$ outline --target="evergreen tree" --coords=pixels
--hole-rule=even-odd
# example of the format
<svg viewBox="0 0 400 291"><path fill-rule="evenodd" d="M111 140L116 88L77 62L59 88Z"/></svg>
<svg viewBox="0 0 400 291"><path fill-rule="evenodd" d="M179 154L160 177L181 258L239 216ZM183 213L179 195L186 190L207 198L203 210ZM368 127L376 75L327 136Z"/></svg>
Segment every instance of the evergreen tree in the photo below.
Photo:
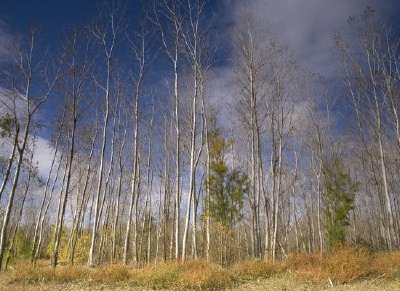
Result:
<svg viewBox="0 0 400 291"><path fill-rule="evenodd" d="M210 191L210 200L209 215L224 227L228 229L232 228L235 224L237 222L241 220L241 214L243 206L243 198L248 190L248 178L243 172L237 169L230 170L226 164L225 155L225 150L229 144L229 143L222 138L218 132L213 132L209 135L211 136L210 147L211 160L210 169L210 175L207 180Z"/></svg>
<svg viewBox="0 0 400 291"><path fill-rule="evenodd" d="M355 194L358 190L358 183L353 181L352 180L349 173L345 170L342 163L338 158L334 158L331 164L325 163L324 168L324 193L323 197L324 203L324 207L323 211L327 237L328 247L331 248L344 243L346 239L346 229L349 224L349 217L350 211L354 209L354 198Z"/></svg>

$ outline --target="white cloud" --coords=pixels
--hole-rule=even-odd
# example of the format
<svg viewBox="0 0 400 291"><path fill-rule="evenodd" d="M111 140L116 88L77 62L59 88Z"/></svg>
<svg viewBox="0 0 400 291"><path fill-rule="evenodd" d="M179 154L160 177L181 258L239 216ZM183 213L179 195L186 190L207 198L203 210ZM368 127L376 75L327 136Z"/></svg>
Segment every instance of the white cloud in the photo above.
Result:
<svg viewBox="0 0 400 291"><path fill-rule="evenodd" d="M40 177L45 178L47 177L50 170L52 160L54 156L54 149L51 147L46 139L37 136L36 142L36 146L34 151L33 160L34 165L36 165L38 169L38 173ZM11 152L12 148L12 141L7 139L0 138L0 157L7 158Z"/></svg>
<svg viewBox="0 0 400 291"><path fill-rule="evenodd" d="M36 137L36 145L34 153L33 161L38 167L38 172L41 177L47 177L50 170L51 164L54 154L54 149L49 145L48 140L41 137ZM7 108L6 104L12 108L14 106L11 101L11 99L7 97L9 93L8 91L0 87L0 118L11 111ZM11 151L12 147L12 140L0 138L0 156L7 157ZM18 107L12 110L15 110L20 120L23 120L25 115L24 111L25 109L20 99L15 106Z"/></svg>
<svg viewBox="0 0 400 291"><path fill-rule="evenodd" d="M50 170L51 165L54 155L54 149L49 145L48 140L45 139L41 137L37 137L36 143L36 147L34 153L33 159L38 168L38 174L43 178L47 177Z"/></svg>
<svg viewBox="0 0 400 291"><path fill-rule="evenodd" d="M249 1L235 0L227 0L222 9L232 16L231 23L236 23L239 15L246 11L250 11L256 17L265 21L265 25L269 25L271 30L296 53L300 62L308 69L315 73L319 73L328 78L335 74L336 64L332 51L334 43L333 38L334 34L338 32L345 27L349 16L362 14L365 8L369 6L377 9L378 13L385 17L392 17L396 12L396 3L399 0L388 0L384 1L374 0L273 0L253 0Z"/></svg>
<svg viewBox="0 0 400 291"><path fill-rule="evenodd" d="M374 8L381 17L392 20L399 9L398 0L389 0L383 1L373 0L261 0L227 0L219 2L217 14L217 27L224 29L233 28L240 24L242 13L251 14L257 23L265 26L266 30L271 32L278 41L289 48L294 54L300 68L313 73L318 73L328 80L328 85L336 86L338 76L337 72L338 66L338 61L333 53L334 49L334 35L346 29L348 18L353 15L361 15L367 6ZM216 68L213 76L210 77L211 83L211 100L207 101L220 109L220 122L224 125L235 127L237 116L232 112L237 90L234 79L231 61L224 65ZM293 118L297 127L307 127L309 122L306 110L310 105L306 99L299 101L295 109ZM222 49L229 47L229 34L223 34L221 42ZM267 46L269 39L258 39Z"/></svg>

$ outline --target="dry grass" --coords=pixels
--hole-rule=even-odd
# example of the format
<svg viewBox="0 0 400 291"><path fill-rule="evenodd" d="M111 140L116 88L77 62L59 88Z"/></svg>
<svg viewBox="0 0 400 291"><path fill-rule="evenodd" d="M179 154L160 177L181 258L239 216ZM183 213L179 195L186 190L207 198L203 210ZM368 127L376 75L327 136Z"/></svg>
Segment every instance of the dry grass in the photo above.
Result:
<svg viewBox="0 0 400 291"><path fill-rule="evenodd" d="M373 259L372 259L370 267L372 271L374 274L389 278L400 278L400 252L393 252L391 253L378 253L373 255Z"/></svg>
<svg viewBox="0 0 400 291"><path fill-rule="evenodd" d="M149 266L139 270L137 276L138 282L140 285L156 289L168 288L185 289L220 289L231 285L235 281L229 270L225 269L213 264L208 263L202 260L196 261L189 261L182 263L164 263L157 265Z"/></svg>
<svg viewBox="0 0 400 291"><path fill-rule="evenodd" d="M93 281L97 283L110 283L130 281L135 275L135 270L129 267L122 264L112 264L104 266L94 269L90 269L89 275L89 280Z"/></svg>
<svg viewBox="0 0 400 291"><path fill-rule="evenodd" d="M322 283L331 280L332 282L342 284L357 281L366 278L375 278L384 276L385 278L392 279L400 278L400 252L384 253L378 253L374 254L370 253L365 249L360 249L348 247L341 247L335 249L331 252L323 255L322 258L319 254L303 255L294 255L290 256L286 263L287 268L292 271L301 278L307 279L317 283Z"/></svg>
<svg viewBox="0 0 400 291"><path fill-rule="evenodd" d="M179 287L185 289L191 288L200 289L220 289L226 286L230 286L235 280L233 274L228 270L216 265L208 263L205 261L191 261L193 262L188 262L181 265L181 274L179 283Z"/></svg>
<svg viewBox="0 0 400 291"><path fill-rule="evenodd" d="M273 280L294 274L299 282L308 282L317 286L325 286L329 281L335 285L348 283L353 284L367 280L377 279L382 280L400 280L400 252L372 254L363 249L358 249L342 247L322 256L318 254L307 255L303 254L291 255L287 260L276 263L267 260L247 261L239 263L229 268L225 268L200 260L181 263L174 262L157 264L138 269L119 264L112 264L96 268L89 268L82 266L62 266L53 270L46 261L39 261L35 267L26 262L19 262L14 265L14 269L3 276L0 283L10 285L66 284L66 283L99 285L103 284L156 289L212 289L216 290L236 287L246 281Z"/></svg>
<svg viewBox="0 0 400 291"><path fill-rule="evenodd" d="M267 278L273 275L281 273L287 268L284 263L277 262L275 263L269 260L256 260L254 261L247 261L239 263L233 266L231 270L235 276L243 280L251 280L263 278Z"/></svg>
<svg viewBox="0 0 400 291"><path fill-rule="evenodd" d="M174 263L174 262L148 266L141 269L135 269L131 267L119 264L112 264L96 268L90 268L82 266L62 266L54 269L47 265L33 266L29 264L18 263L14 268L14 271L9 272L6 283L11 284L25 284L27 285L49 283L75 283L90 282L90 284L114 284L123 283L130 286L140 286L155 289L220 289L231 286L236 281L229 270L201 260L181 263Z"/></svg>

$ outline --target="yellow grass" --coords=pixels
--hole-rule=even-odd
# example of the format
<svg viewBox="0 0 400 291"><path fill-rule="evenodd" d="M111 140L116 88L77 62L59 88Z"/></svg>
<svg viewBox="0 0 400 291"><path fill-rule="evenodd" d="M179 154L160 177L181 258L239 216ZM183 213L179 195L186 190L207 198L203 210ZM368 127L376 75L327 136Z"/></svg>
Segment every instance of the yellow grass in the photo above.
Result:
<svg viewBox="0 0 400 291"><path fill-rule="evenodd" d="M303 255L294 255L290 256L286 263L287 268L291 270L301 278L305 278L314 282L321 283L330 280L337 283L344 283L353 282L364 278L383 277L394 279L400 278L400 252L384 253L370 253L365 249L360 249L348 247L339 247L329 253L323 254L322 258L319 254Z"/></svg>
<svg viewBox="0 0 400 291"><path fill-rule="evenodd" d="M298 280L321 286L331 282L335 285L340 284L361 282L365 279L379 278L379 279L396 280L400 279L400 252L384 253L370 253L366 250L346 247L341 247L321 256L317 254L302 254L290 255L288 259L280 262L274 262L266 260L245 261L228 268L223 268L217 265L201 260L194 261L161 263L138 269L120 264L111 264L95 268L90 268L83 266L61 266L52 270L48 261L39 261L35 267L26 262L21 261L14 264L13 269L5 274L0 283L24 285L79 283L87 284L122 284L126 286L156 289L211 289L236 288L245 281L265 280L295 275Z"/></svg>

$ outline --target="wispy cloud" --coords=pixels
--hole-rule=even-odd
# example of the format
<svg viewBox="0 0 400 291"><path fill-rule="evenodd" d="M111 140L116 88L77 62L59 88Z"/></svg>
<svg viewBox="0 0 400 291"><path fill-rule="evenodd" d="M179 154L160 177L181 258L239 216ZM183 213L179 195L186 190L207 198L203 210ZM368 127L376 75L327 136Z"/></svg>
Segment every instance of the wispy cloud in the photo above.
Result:
<svg viewBox="0 0 400 291"><path fill-rule="evenodd" d="M4 62L8 60L11 55L13 51L13 49L12 49L14 45L15 37L11 32L8 26L5 22L0 19L0 62Z"/></svg>
<svg viewBox="0 0 400 291"><path fill-rule="evenodd" d="M346 29L349 16L361 15L368 6L374 8L379 16L383 18L388 22L398 21L396 17L400 10L400 4L398 0L281 0L225 0L219 2L216 14L217 28L224 30L233 29L239 25L244 14L251 15L259 26L263 26L274 35L279 42L290 49L301 68L307 72L319 74L329 82L325 83L332 89L337 90L339 74L337 72L339 63L334 52L334 35ZM210 77L212 81L211 96L208 102L217 108L220 103L223 98L225 106L221 108L220 121L223 125L231 125L238 117L232 111L238 89L234 82L233 61L216 67L214 76ZM302 100L302 103L297 105L294 117L297 125L310 122L303 116L307 116L304 110L310 106L307 100ZM228 48L233 39L229 39L229 34L225 33L220 36L222 49ZM268 39L258 39L257 43L263 45L268 46Z"/></svg>
<svg viewBox="0 0 400 291"><path fill-rule="evenodd" d="M336 65L334 57L332 53L333 45L333 35L345 27L348 17L354 15L360 15L367 6L373 7L379 14L385 18L392 19L400 11L398 0L387 0L383 1L377 0L277 0L252 0L248 1L236 0L227 0L221 9L225 15L230 15L231 19L221 18L227 23L231 23L235 24L241 13L248 11L252 13L258 18L265 20L265 25L269 25L271 30L279 39L293 50L296 54L298 59L305 68L315 73L319 73L328 78L335 74Z"/></svg>

